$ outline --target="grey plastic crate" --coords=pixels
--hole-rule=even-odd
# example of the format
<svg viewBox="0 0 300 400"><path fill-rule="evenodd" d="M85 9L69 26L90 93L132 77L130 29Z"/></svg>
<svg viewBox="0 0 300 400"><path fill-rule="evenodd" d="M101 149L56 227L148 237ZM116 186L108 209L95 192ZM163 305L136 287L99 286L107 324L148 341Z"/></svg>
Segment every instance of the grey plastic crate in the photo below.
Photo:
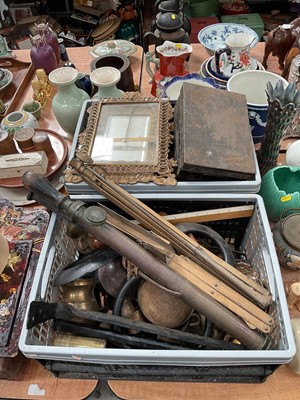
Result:
<svg viewBox="0 0 300 400"><path fill-rule="evenodd" d="M165 210L169 213L193 211L245 205L254 205L254 212L251 218L241 218L232 220L216 221L208 224L230 242L236 250L244 253L259 274L260 278L268 284L274 301L273 305L269 311L275 321L274 329L271 333L271 348L266 350L243 350L239 351L211 350L151 350L106 348L102 349L53 346L55 332L51 322L44 323L28 330L25 322L22 330L19 343L20 349L26 357L70 363L83 363L85 370L87 365L115 365L117 369L111 369L111 377L119 378L116 371L116 377L112 371L142 365L144 375L148 365L153 374L153 366L217 367L224 366L235 367L239 365L274 367L289 362L295 354L295 347L280 269L267 217L262 199L259 195L251 194L221 194L181 195L173 196L160 194L144 202L157 211ZM65 222L54 214L51 219L45 241L37 268L28 304L32 301L40 301L55 302L60 300L62 292L58 288L54 288L52 284L57 271L75 259L77 255L72 240L65 235ZM110 202L105 204L114 207Z"/></svg>
<svg viewBox="0 0 300 400"><path fill-rule="evenodd" d="M138 183L130 185L120 185L126 190L131 193L138 194L153 194L158 192L161 193L171 194L184 193L236 193L258 193L261 185L261 177L257 161L255 156L256 171L254 180L245 181L231 180L216 180L190 181L192 182L182 181L178 182L176 186L159 186L153 183ZM75 200L84 199L100 200L104 198L96 191L85 183L83 181L78 183L66 183L65 187L71 198ZM84 130L87 122L87 108L92 104L91 100L87 100L83 105L74 136L69 158L70 160L74 157L79 134ZM255 151L253 145L253 153Z"/></svg>

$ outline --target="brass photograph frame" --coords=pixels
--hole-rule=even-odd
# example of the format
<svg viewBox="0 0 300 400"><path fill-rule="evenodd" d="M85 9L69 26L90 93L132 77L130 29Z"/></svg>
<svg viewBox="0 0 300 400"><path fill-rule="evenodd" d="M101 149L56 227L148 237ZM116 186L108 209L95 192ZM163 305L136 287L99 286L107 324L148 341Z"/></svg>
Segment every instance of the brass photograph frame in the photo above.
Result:
<svg viewBox="0 0 300 400"><path fill-rule="evenodd" d="M159 185L169 185L173 186L177 184L174 172L177 163L173 158L169 158L170 154L170 146L173 141L173 136L171 132L171 120L173 116L173 109L168 99L163 99L143 97L140 93L134 92L130 92L119 98L102 99L99 101L94 101L91 106L87 109L88 116L85 130L79 134L77 145L75 152L75 157L82 161L97 173L102 175L114 182L120 184L128 184L153 182ZM117 161L95 161L92 156L94 143L99 132L99 125L101 122L101 112L104 107L117 106L122 116L122 106L131 104L135 107L142 105L146 106L154 103L157 107L148 107L151 129L157 129L157 140L155 139L157 146L157 150L156 158L148 156L149 162L127 162L123 160ZM77 183L81 180L69 166L64 178L68 182ZM136 138L131 138L134 143ZM157 158L157 163L152 161Z"/></svg>

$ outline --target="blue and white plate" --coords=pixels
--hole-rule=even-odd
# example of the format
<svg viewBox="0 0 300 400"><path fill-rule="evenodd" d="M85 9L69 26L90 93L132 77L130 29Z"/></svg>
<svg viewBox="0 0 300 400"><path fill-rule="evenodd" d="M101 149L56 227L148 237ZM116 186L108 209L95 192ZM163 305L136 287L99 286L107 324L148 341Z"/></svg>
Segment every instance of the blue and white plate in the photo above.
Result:
<svg viewBox="0 0 300 400"><path fill-rule="evenodd" d="M208 73L207 67L208 61L211 59L207 59L202 63L199 73L202 77L207 78L213 79L215 83L219 86L220 89L224 89L226 90L227 83L228 82L214 77Z"/></svg>
<svg viewBox="0 0 300 400"><path fill-rule="evenodd" d="M210 55L212 55L218 50L226 47L225 40L228 35L241 32L246 33L253 37L253 40L250 46L252 48L256 45L259 39L257 33L252 29L243 24L229 23L217 23L205 27L199 31L198 35L198 39L200 43L204 46Z"/></svg>
<svg viewBox="0 0 300 400"><path fill-rule="evenodd" d="M211 78L206 78L202 77L197 73L193 73L183 76L176 76L164 84L163 89L162 97L168 97L171 102L176 102L179 96L181 88L184 82L192 83L193 84L215 88L219 88L218 84Z"/></svg>

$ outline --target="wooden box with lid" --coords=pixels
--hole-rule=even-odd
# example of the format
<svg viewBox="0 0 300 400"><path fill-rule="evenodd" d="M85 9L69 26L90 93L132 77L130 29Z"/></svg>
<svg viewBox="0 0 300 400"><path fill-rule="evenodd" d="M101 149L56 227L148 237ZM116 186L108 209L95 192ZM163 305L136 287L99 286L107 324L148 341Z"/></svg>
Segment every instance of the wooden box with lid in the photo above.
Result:
<svg viewBox="0 0 300 400"><path fill-rule="evenodd" d="M251 133L248 116L246 99L244 95L224 91L188 83L184 83L174 109L175 143L175 157L178 163L177 177L191 173L196 174L199 178L208 177L224 179L248 180L253 179L255 172L255 158Z"/></svg>

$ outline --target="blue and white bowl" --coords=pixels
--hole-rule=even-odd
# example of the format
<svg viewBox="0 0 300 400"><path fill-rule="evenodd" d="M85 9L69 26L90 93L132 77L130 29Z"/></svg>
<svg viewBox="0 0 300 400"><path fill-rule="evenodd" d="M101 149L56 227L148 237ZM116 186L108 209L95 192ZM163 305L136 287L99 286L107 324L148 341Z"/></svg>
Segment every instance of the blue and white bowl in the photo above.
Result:
<svg viewBox="0 0 300 400"><path fill-rule="evenodd" d="M253 48L258 42L259 38L256 32L252 29L243 24L229 23L217 23L205 27L199 31L198 35L198 39L201 44L205 47L207 51L211 56L215 54L216 51L225 47L226 47L225 40L227 36L234 33L238 33L243 32L248 34L253 37L250 47Z"/></svg>
<svg viewBox="0 0 300 400"><path fill-rule="evenodd" d="M180 94L181 88L184 82L188 82L193 84L215 88L219 88L218 84L211 78L206 78L202 77L197 73L191 73L184 76L176 76L164 84L163 88L162 97L168 97L172 104L176 102Z"/></svg>

